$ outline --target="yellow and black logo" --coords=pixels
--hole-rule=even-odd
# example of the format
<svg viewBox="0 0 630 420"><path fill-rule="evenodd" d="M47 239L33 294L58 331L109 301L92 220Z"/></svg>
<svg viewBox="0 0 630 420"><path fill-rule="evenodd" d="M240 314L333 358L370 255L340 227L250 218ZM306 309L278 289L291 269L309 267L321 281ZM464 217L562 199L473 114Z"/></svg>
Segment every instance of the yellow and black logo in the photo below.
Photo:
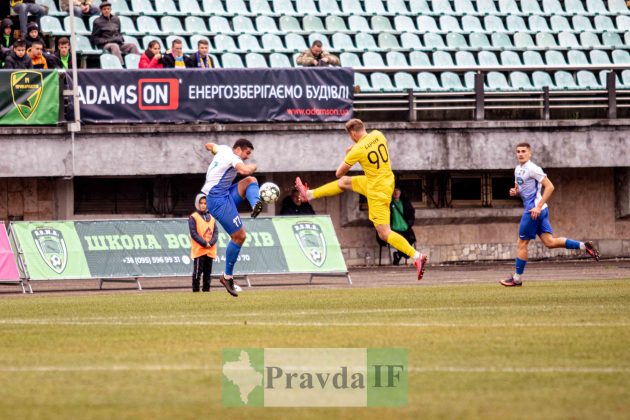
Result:
<svg viewBox="0 0 630 420"><path fill-rule="evenodd" d="M40 102L43 91L43 78L42 73L34 71L16 71L11 74L11 88L13 101L19 113L26 122L35 112Z"/></svg>

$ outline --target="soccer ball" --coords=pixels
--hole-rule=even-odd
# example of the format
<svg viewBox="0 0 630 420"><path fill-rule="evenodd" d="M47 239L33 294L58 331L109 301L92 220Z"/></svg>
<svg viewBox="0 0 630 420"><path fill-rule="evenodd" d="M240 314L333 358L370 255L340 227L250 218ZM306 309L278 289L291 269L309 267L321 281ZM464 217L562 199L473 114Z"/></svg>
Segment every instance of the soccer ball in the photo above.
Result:
<svg viewBox="0 0 630 420"><path fill-rule="evenodd" d="M271 182L265 182L260 188L259 192L261 201L265 203L265 204L269 204L273 203L277 201L280 195L280 191L279 187L275 184Z"/></svg>

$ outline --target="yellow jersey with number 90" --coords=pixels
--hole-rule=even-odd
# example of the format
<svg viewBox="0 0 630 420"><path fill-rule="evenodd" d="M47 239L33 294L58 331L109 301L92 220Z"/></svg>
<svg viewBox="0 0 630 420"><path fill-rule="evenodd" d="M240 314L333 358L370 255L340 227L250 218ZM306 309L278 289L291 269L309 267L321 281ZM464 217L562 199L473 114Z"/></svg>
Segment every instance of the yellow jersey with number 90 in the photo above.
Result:
<svg viewBox="0 0 630 420"><path fill-rule="evenodd" d="M344 161L347 165L352 166L358 162L362 167L365 173L367 180L367 194L368 198L377 198L390 199L393 192L394 184L394 175L391 169L387 140L383 134L378 130L374 130L362 137L352 148L346 156Z"/></svg>

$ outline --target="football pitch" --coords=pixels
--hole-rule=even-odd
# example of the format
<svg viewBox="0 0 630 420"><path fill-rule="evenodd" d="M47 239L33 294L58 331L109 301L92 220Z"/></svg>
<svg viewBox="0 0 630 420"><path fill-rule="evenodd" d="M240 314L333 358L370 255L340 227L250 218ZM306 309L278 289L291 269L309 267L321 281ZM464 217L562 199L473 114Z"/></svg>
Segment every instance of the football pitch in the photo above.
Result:
<svg viewBox="0 0 630 420"><path fill-rule="evenodd" d="M74 295L41 295L5 298L0 305L0 390L0 417L5 419L50 418L147 418L303 418L627 418L630 407L630 280L615 280L531 282L520 288L505 289L493 284L410 285L400 287L245 291L236 300L219 288L208 294L193 294L187 291L160 291ZM223 407L221 395L221 354L223 348L271 348L276 347L408 348L409 387L408 406L396 408L245 408Z"/></svg>

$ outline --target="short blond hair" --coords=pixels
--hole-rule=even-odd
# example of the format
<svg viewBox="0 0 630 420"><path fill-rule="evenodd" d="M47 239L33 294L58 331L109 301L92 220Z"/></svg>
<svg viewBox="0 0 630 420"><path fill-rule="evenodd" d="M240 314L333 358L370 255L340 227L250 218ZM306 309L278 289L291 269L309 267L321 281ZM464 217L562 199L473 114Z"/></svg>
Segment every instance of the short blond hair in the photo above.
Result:
<svg viewBox="0 0 630 420"><path fill-rule="evenodd" d="M346 122L345 127L347 132L357 132L361 131L365 129L364 123L359 119L354 118Z"/></svg>

